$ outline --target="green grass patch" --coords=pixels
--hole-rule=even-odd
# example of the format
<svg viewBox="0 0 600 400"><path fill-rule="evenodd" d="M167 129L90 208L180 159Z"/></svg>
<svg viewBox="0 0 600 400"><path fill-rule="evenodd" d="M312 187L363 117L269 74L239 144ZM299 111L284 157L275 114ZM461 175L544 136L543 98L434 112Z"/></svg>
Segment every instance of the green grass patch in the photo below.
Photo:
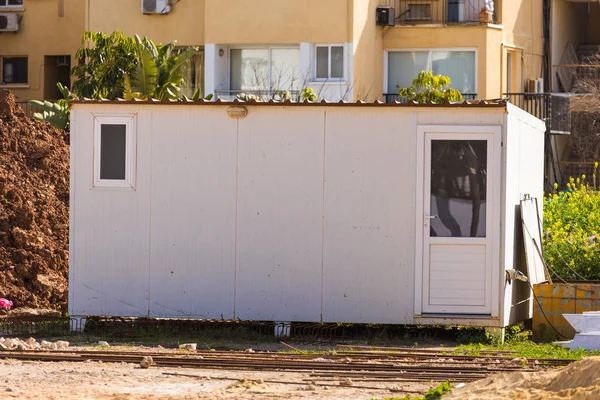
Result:
<svg viewBox="0 0 600 400"><path fill-rule="evenodd" d="M600 351L589 351L581 349L568 349L561 346L549 343L535 343L527 340L525 341L509 342L502 344L496 344L474 343L458 346L455 350L456 355L467 355L478 356L487 351L511 351L510 357L554 359L565 359L576 360L588 356L600 356Z"/></svg>
<svg viewBox="0 0 600 400"><path fill-rule="evenodd" d="M413 396L409 394L402 397L386 397L381 400L439 400L454 387L447 382L444 382L439 385L430 389L426 392L424 396Z"/></svg>
<svg viewBox="0 0 600 400"><path fill-rule="evenodd" d="M464 342L455 348L454 352L458 355L471 355L476 356L485 355L486 352L495 352L508 351L510 357L521 358L564 359L576 360L588 356L596 356L600 355L600 351L589 351L581 349L567 349L560 345L549 343L536 343L531 341L532 333L530 330L522 330L520 326L511 326L506 328L505 333L505 342L500 344L498 338L483 332L483 335L474 335L472 340L467 343Z"/></svg>

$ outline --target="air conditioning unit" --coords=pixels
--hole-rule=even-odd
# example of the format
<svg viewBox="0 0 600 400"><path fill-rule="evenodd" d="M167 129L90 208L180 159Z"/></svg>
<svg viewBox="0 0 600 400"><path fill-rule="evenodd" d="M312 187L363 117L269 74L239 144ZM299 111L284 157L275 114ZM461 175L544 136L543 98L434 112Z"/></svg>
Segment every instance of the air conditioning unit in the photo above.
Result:
<svg viewBox="0 0 600 400"><path fill-rule="evenodd" d="M0 14L0 32L15 32L19 30L19 18L17 14L13 13L8 13L4 14Z"/></svg>
<svg viewBox="0 0 600 400"><path fill-rule="evenodd" d="M387 6L380 6L382 7L377 7L376 12L376 26L395 26L395 8Z"/></svg>
<svg viewBox="0 0 600 400"><path fill-rule="evenodd" d="M171 7L169 3L169 0L141 0L142 13L147 14L166 14L170 13Z"/></svg>

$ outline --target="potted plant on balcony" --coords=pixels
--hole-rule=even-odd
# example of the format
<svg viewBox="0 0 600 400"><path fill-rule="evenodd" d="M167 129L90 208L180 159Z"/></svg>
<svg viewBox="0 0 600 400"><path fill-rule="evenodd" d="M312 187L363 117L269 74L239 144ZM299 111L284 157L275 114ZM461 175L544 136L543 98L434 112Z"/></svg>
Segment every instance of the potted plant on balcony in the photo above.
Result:
<svg viewBox="0 0 600 400"><path fill-rule="evenodd" d="M437 103L445 103L462 101L463 97L458 90L449 87L451 82L449 77L441 75L433 75L432 71L421 71L412 82L412 85L406 88L401 88L398 95L407 102L426 103L430 102Z"/></svg>
<svg viewBox="0 0 600 400"><path fill-rule="evenodd" d="M479 13L479 22L483 24L493 23L494 5L494 1L492 0L485 0L485 4L482 8Z"/></svg>

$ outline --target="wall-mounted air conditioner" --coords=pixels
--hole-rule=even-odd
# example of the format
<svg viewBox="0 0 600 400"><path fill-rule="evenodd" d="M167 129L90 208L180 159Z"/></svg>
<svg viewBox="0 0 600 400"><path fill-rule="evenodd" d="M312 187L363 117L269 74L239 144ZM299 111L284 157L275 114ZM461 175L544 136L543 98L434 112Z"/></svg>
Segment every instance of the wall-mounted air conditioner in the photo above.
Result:
<svg viewBox="0 0 600 400"><path fill-rule="evenodd" d="M387 6L379 6L376 10L376 26L395 26L395 8Z"/></svg>
<svg viewBox="0 0 600 400"><path fill-rule="evenodd" d="M7 13L3 14L0 14L0 32L15 32L19 30L19 18L17 14L13 13Z"/></svg>
<svg viewBox="0 0 600 400"><path fill-rule="evenodd" d="M147 14L168 14L172 8L169 4L169 0L141 0L142 13Z"/></svg>

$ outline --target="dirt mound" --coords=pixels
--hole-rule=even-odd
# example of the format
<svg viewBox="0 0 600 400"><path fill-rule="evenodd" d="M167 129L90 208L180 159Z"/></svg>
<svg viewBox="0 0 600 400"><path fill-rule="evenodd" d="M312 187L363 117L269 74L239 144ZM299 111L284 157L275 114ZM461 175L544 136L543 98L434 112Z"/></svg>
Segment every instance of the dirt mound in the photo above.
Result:
<svg viewBox="0 0 600 400"><path fill-rule="evenodd" d="M600 399L600 357L589 357L576 362L560 370L546 371L531 373L512 373L493 376L473 383L459 389L455 389L443 399L542 399L546 400L559 399Z"/></svg>
<svg viewBox="0 0 600 400"><path fill-rule="evenodd" d="M12 301L15 307L65 309L67 302L69 198L69 147L65 133L47 124L26 117L8 90L0 90L0 296Z"/></svg>

